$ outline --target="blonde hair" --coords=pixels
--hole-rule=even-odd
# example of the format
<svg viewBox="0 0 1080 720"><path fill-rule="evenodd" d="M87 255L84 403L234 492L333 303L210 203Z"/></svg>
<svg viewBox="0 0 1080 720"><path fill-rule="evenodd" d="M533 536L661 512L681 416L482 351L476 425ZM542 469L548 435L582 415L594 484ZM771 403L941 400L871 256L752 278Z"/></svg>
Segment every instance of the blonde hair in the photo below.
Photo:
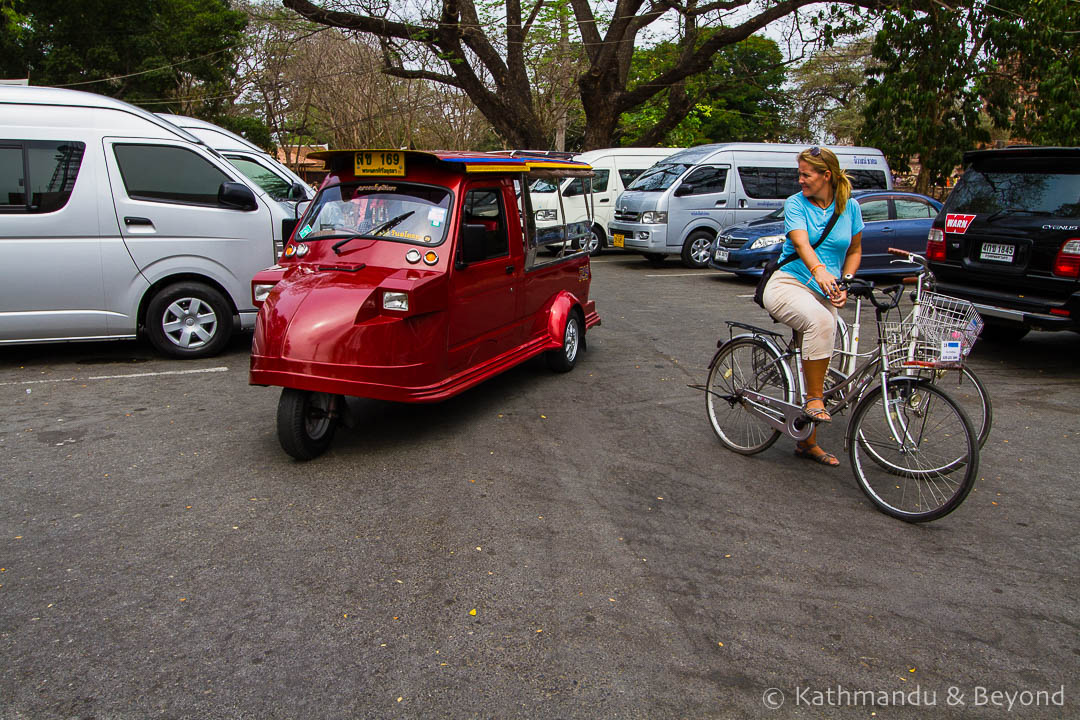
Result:
<svg viewBox="0 0 1080 720"><path fill-rule="evenodd" d="M820 173L823 174L827 171L831 173L831 183L834 193L834 200L837 212L842 213L846 211L846 207L852 192L852 184L844 171L840 168L837 156L829 148L815 146L802 151L798 157L798 161L807 163Z"/></svg>

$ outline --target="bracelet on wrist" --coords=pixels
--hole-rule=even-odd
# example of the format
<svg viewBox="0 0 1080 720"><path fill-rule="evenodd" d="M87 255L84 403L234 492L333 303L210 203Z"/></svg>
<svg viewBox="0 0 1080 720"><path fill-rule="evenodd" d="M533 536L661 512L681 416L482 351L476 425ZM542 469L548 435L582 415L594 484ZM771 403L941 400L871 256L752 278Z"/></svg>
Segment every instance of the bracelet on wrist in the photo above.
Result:
<svg viewBox="0 0 1080 720"><path fill-rule="evenodd" d="M817 269L825 267L824 263L819 263L811 268L809 272L810 272L811 276L813 277Z"/></svg>

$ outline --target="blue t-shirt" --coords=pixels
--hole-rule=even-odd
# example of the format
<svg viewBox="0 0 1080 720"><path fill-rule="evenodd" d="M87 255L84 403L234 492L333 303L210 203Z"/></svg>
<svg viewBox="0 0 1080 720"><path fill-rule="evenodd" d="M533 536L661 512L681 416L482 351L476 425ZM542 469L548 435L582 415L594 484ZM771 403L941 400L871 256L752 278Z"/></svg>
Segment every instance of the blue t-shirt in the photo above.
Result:
<svg viewBox="0 0 1080 720"><path fill-rule="evenodd" d="M840 277L843 264L853 236L862 231L864 227L860 205L855 199L849 199L845 210L838 219L825 241L814 251L827 270L836 277ZM807 231L811 245L817 242L834 211L835 202L824 209L818 207L799 192L786 199L784 207L786 237L793 230ZM800 257L778 269L795 277L818 293L824 294ZM785 241L781 253L781 259L797 253L789 236Z"/></svg>

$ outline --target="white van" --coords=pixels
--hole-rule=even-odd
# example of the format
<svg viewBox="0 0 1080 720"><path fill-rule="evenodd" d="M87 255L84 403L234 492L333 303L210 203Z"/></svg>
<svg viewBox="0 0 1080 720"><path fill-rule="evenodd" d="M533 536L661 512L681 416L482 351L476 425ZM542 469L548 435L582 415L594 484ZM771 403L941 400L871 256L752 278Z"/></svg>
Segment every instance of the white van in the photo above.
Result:
<svg viewBox="0 0 1080 720"><path fill-rule="evenodd" d="M609 225L613 246L639 251L654 263L660 263L668 255L677 253L688 268L706 267L711 245L718 232L725 227L762 216L783 206L784 199L800 190L797 180L797 156L807 145L752 143L724 143L698 146L670 156L638 177L617 200L613 221ZM864 147L831 147L855 189L892 189L892 176L881 150Z"/></svg>
<svg viewBox="0 0 1080 720"><path fill-rule="evenodd" d="M39 87L0 87L0 249L6 261L0 265L0 344L136 338L142 332L159 351L177 357L202 357L220 352L235 329L252 329L257 315L249 287L252 275L275 262L274 244L281 232L285 209L220 155L189 133L144 110L104 96L70 90Z"/></svg>
<svg viewBox="0 0 1080 720"><path fill-rule="evenodd" d="M590 164L594 169L595 174L591 181L578 178L563 179L557 191L555 183L549 180L538 180L529 188L538 229L542 229L570 223L588 221L585 195L591 184L592 194L588 199L593 216L592 232L586 249L595 256L609 245L608 225L612 221L616 198L636 178L654 164L683 149L681 148L647 148L626 147L595 150L576 155L572 159ZM566 220L560 219L565 214Z"/></svg>

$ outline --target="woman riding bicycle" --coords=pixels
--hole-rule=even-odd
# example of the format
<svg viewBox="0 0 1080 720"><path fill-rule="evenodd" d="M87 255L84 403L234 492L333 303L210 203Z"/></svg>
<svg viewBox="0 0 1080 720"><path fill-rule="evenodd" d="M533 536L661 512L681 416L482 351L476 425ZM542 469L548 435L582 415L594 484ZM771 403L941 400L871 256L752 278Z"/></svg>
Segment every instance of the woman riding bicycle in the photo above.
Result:
<svg viewBox="0 0 1080 720"><path fill-rule="evenodd" d="M774 318L801 333L802 367L807 400L803 410L812 423L827 423L831 421L823 402L824 383L834 345L837 309L846 304L847 294L838 284L839 278L855 274L861 262L861 235L864 225L859 204L851 198L851 185L832 150L815 146L801 152L798 157L798 180L802 191L785 200L785 242L780 256L784 258L797 254L798 258L778 268L766 285L763 296L764 307ZM829 466L839 466L839 460L816 444L816 428L807 439L796 444L795 455ZM836 211L840 214L822 243L818 243Z"/></svg>

